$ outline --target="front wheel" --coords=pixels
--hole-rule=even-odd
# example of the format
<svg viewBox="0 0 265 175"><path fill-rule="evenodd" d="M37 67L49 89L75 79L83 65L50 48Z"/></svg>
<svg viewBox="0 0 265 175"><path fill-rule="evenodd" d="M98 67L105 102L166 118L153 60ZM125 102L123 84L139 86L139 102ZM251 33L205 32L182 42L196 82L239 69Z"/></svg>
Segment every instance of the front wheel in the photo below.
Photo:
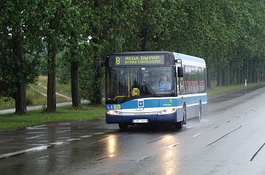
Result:
<svg viewBox="0 0 265 175"><path fill-rule="evenodd" d="M183 121L175 123L175 128L180 130L181 128L182 130L183 125Z"/></svg>
<svg viewBox="0 0 265 175"><path fill-rule="evenodd" d="M183 124L186 124L187 120L186 107L185 103L183 106L183 120L179 122L175 123L175 128L178 129L182 129L183 128Z"/></svg>
<svg viewBox="0 0 265 175"><path fill-rule="evenodd" d="M199 105L199 116L198 117L199 121L202 121L203 116L202 111L202 104L200 100Z"/></svg>
<svg viewBox="0 0 265 175"><path fill-rule="evenodd" d="M120 131L125 131L126 129L127 131L128 125L123 123L119 123L119 127Z"/></svg>

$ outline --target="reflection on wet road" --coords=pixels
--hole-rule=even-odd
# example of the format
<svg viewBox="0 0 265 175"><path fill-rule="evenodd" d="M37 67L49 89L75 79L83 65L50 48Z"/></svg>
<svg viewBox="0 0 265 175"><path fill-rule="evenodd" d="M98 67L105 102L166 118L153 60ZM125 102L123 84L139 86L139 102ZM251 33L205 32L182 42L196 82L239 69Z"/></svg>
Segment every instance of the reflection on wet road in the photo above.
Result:
<svg viewBox="0 0 265 175"><path fill-rule="evenodd" d="M164 172L165 175L178 174L178 169L180 168L177 161L174 159L177 157L179 157L177 148L176 150L173 148L179 145L179 144L176 137L175 137L171 135L166 135L164 141L165 139L165 144L169 146L164 147L164 153L162 157L161 155L161 161L159 162L163 162L161 168L162 171L160 172Z"/></svg>
<svg viewBox="0 0 265 175"><path fill-rule="evenodd" d="M116 157L115 156L116 150L118 149L117 146L117 141L115 135L110 135L108 139L108 154L110 158Z"/></svg>

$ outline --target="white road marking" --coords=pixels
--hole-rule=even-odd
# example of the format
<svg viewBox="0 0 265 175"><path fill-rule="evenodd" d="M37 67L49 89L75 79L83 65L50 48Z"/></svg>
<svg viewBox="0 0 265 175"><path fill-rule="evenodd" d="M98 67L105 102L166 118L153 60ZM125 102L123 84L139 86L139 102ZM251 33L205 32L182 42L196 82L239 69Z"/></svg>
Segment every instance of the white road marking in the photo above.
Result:
<svg viewBox="0 0 265 175"><path fill-rule="evenodd" d="M105 132L96 132L98 133L93 133L93 135L98 135L105 134Z"/></svg>
<svg viewBox="0 0 265 175"><path fill-rule="evenodd" d="M65 143L66 142L53 142L55 143L50 143L50 145L61 145Z"/></svg>
<svg viewBox="0 0 265 175"><path fill-rule="evenodd" d="M66 140L68 142L74 141L78 141L82 139L79 138L74 138Z"/></svg>
<svg viewBox="0 0 265 175"><path fill-rule="evenodd" d="M46 135L37 135L39 136L30 137L26 138L26 140L38 138Z"/></svg>
<svg viewBox="0 0 265 175"><path fill-rule="evenodd" d="M142 157L135 162L140 162L145 160L149 158L149 156L144 156Z"/></svg>
<svg viewBox="0 0 265 175"><path fill-rule="evenodd" d="M49 148L51 146L49 145L44 145L36 147L23 150L14 152L1 155L0 154L0 159L5 158L12 156L26 153L31 152L44 150Z"/></svg>
<svg viewBox="0 0 265 175"><path fill-rule="evenodd" d="M214 126L213 129L215 129L219 127L220 126Z"/></svg>
<svg viewBox="0 0 265 175"><path fill-rule="evenodd" d="M83 136L79 137L81 138L88 138L93 136L91 135L85 135Z"/></svg>
<svg viewBox="0 0 265 175"><path fill-rule="evenodd" d="M199 133L192 136L194 137L194 138L199 136L203 134Z"/></svg>
<svg viewBox="0 0 265 175"><path fill-rule="evenodd" d="M163 148L172 148L177 146L181 143L177 143L170 145L166 147Z"/></svg>

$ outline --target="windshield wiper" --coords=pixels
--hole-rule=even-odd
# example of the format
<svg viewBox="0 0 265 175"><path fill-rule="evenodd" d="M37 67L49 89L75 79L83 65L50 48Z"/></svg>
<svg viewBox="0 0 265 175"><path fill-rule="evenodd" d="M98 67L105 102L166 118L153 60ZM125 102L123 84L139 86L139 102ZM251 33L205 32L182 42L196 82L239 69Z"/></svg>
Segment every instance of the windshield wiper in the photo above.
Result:
<svg viewBox="0 0 265 175"><path fill-rule="evenodd" d="M153 89L150 84L145 81L144 82L144 87L145 85L144 91L146 93L145 87L150 93L150 94L156 97L160 96L153 90Z"/></svg>

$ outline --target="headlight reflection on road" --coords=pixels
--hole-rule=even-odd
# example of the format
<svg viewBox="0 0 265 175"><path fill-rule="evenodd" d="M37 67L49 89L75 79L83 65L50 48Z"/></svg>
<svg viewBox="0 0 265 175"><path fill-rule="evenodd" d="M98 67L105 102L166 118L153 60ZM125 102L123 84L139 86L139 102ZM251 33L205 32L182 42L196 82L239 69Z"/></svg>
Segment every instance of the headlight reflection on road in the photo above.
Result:
<svg viewBox="0 0 265 175"><path fill-rule="evenodd" d="M108 139L108 154L110 158L115 157L117 142L116 137L114 135L110 135Z"/></svg>
<svg viewBox="0 0 265 175"><path fill-rule="evenodd" d="M177 151L179 151L177 147L178 143L177 138L176 136L168 135L164 137L164 142L166 146L165 148L164 146L164 153L162 157L161 156L162 160L163 164L162 163L163 174L167 175L178 174L179 168L178 156L179 152Z"/></svg>

